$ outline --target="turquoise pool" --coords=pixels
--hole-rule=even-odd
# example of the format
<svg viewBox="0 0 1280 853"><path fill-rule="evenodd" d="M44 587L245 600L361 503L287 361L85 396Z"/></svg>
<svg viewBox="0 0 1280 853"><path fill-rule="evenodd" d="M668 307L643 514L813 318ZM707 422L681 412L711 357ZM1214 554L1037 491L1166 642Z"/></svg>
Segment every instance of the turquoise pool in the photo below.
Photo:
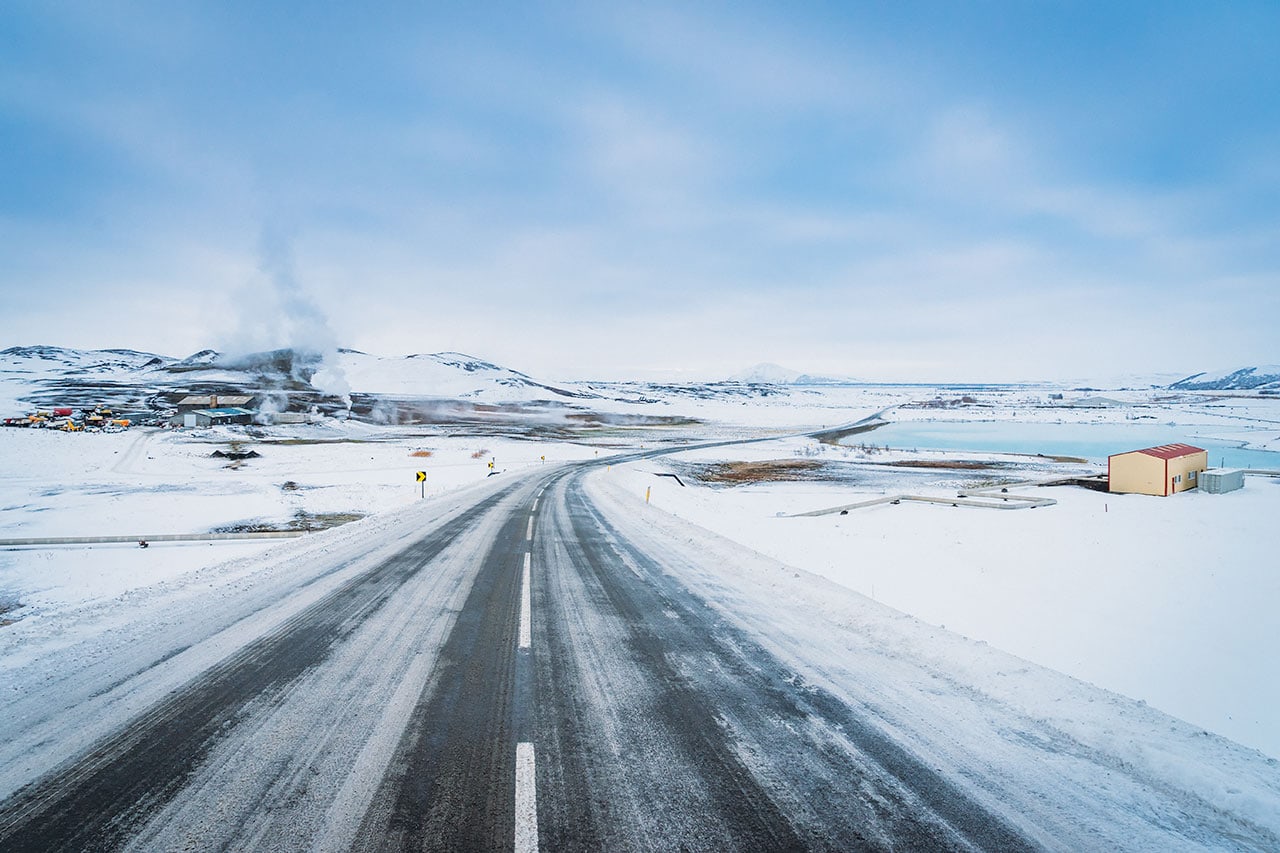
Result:
<svg viewBox="0 0 1280 853"><path fill-rule="evenodd" d="M843 441L850 445L867 443L901 449L961 450L1075 456L1103 463L1109 455L1156 445L1180 442L1206 448L1211 467L1280 469L1280 452L1241 448L1239 442L1205 437L1215 429L1207 426L1130 423L1071 424L997 421L985 422L892 422L870 432L850 436ZM1260 432L1259 437L1273 438L1280 434Z"/></svg>

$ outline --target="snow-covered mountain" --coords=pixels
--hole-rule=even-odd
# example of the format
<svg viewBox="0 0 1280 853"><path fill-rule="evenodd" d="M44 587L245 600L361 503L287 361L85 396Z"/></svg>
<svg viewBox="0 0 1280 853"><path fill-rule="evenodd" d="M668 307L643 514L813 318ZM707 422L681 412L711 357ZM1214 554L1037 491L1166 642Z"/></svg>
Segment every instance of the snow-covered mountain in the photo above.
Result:
<svg viewBox="0 0 1280 853"><path fill-rule="evenodd" d="M13 347L0 351L0 373L37 379L81 375L87 376L136 371L157 367L171 360L155 354L122 349L84 351L50 346L31 346L27 347Z"/></svg>
<svg viewBox="0 0 1280 853"><path fill-rule="evenodd" d="M790 385L801 386L828 385L841 385L856 382L856 380L849 378L830 377L808 374L771 363L761 363L731 376L728 381L749 384Z"/></svg>
<svg viewBox="0 0 1280 853"><path fill-rule="evenodd" d="M772 363L761 363L731 376L730 381L752 384L789 384L802 375L800 372Z"/></svg>
<svg viewBox="0 0 1280 853"><path fill-rule="evenodd" d="M375 356L353 350L338 350L335 366L355 392L375 394L422 397L442 397L466 399L485 398L512 400L565 398L570 399L594 398L595 394L568 386L541 382L521 372L461 353L449 352L410 355L400 358Z"/></svg>
<svg viewBox="0 0 1280 853"><path fill-rule="evenodd" d="M1273 364L1193 374L1169 385L1170 389L1185 390L1247 390L1280 389L1280 365Z"/></svg>
<svg viewBox="0 0 1280 853"><path fill-rule="evenodd" d="M233 355L206 349L181 358L123 349L83 350L49 346L0 349L0 415L16 417L34 408L104 405L140 416L170 410L177 400L188 395L249 393L260 397L260 404L278 409L301 410L317 404L324 410L346 409L362 417L397 400L454 400L464 405L526 405L594 409L669 403L677 400L736 401L777 397L805 392L801 385L822 383L797 372L787 384L754 380L670 385L644 382L545 382L522 372L462 353L446 352L384 357L345 348L323 353L290 348Z"/></svg>
<svg viewBox="0 0 1280 853"><path fill-rule="evenodd" d="M0 398L7 408L21 408L20 401L39 405L72 404L88 395L123 406L137 406L155 395L241 391L299 393L342 400L356 394L473 400L479 402L521 402L596 398L589 390L539 381L523 373L460 353L449 352L386 358L347 349L325 354L288 349L232 355L205 349L182 359L125 349L81 350L51 346L13 347L0 351Z"/></svg>

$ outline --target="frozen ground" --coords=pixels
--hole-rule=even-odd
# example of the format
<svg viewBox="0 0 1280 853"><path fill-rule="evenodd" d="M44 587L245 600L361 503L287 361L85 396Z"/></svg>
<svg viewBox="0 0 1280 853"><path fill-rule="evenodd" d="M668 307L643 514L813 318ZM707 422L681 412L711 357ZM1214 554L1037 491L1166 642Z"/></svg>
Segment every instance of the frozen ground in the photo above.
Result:
<svg viewBox="0 0 1280 853"><path fill-rule="evenodd" d="M405 432L332 422L327 425L260 430L258 438L232 427L189 431L136 430L114 434L67 434L52 430L0 429L0 505L4 506L0 538L113 534L199 532L239 525L288 521L299 513L314 515L339 512L374 513L417 500L422 493L414 472L427 471L426 495L437 494L487 476L491 460L497 471L515 471L537 464L591 456L595 450L571 444ZM236 449L260 454L238 462L210 455Z"/></svg>
<svg viewBox="0 0 1280 853"><path fill-rule="evenodd" d="M1280 664L1273 649L1280 603L1280 576L1267 532L1280 513L1280 478L1250 477L1244 490L1220 496L1191 492L1169 499L1100 493L1073 487L1011 488L1011 492L1054 498L1056 507L1002 511L907 503L852 510L849 514L801 518L778 517L902 492L952 498L958 488L996 481L1063 475L1089 468L978 453L862 454L794 440L734 451L733 459L824 460L820 475L840 482L774 482L732 486L700 484L696 472L723 460L724 451L706 450L614 468L609 475L639 501L648 490L653 508L710 529L780 561L813 572L902 611L1114 691L1143 700L1174 715L1280 757ZM910 470L885 466L912 458L1003 463L1012 467L985 471ZM680 472L687 487L657 473Z"/></svg>
<svg viewBox="0 0 1280 853"><path fill-rule="evenodd" d="M509 473L558 461L592 457L598 451L581 445L405 432L330 421L327 425L268 429L257 439L234 427L192 431L135 430L113 434L21 429L0 429L0 539L42 537L137 536L257 528L319 527L397 508L485 479L492 460L496 471ZM170 582L206 565L263 552L277 541L153 543L150 548L102 544L0 550L0 609L20 603L23 609L8 611L8 619L61 610L86 602L99 602L160 581ZM209 454L234 447L259 452L261 456L236 463ZM428 472L424 490L415 480L418 470Z"/></svg>
<svg viewBox="0 0 1280 853"><path fill-rule="evenodd" d="M1008 789L999 802L1026 815L1048 802L1062 807L1063 824L1027 820L1026 832L1046 849L1096 850L1267 849L1230 831L1197 837L1200 829L1220 818L1245 821L1273 836L1280 827L1280 761L1172 717L1142 701L1101 689L952 631L932 626L821 577L770 558L643 501L637 477L623 469L593 475L589 489L599 506L626 534L702 569L682 568L679 579L717 608L728 622L747 626L764 638L769 650L823 687L874 714L887 727L912 740L912 749L946 766L964 767L966 753L999 763ZM1139 815L1167 820L1189 832L1186 836L1148 836ZM1168 796L1174 811L1127 785L1135 778ZM1079 820L1098 806L1105 813L1099 826ZM1031 762L1012 757L1029 745L1042 749ZM1206 802L1215 818L1192 816Z"/></svg>
<svg viewBox="0 0 1280 853"><path fill-rule="evenodd" d="M972 481L1097 469L986 453L865 454L796 438L726 450L708 450L607 472L637 502L652 487L652 510L685 518L789 565L808 570L902 611L1149 704L1274 756L1280 755L1280 668L1270 657L1280 604L1280 589L1263 533L1280 510L1280 483L1252 477L1244 491L1224 496L1189 494L1165 501L1054 488L1058 506L1032 511L999 512L912 505L878 507L843 516L780 520L775 513L802 511L901 490L946 495ZM323 425L272 429L250 442L240 430L76 434L0 429L0 538L186 532L253 526L287 526L390 511L420 500L413 472L427 470L427 496L435 500L486 477L490 458L499 472L582 458L681 437L675 430L605 429L589 434L592 445L329 422ZM1280 447L1280 401L1240 395L1100 392L1124 406L1088 410L1051 405L1047 389L967 391L875 387L798 390L787 396L735 399L672 395L647 404L600 403L619 412L689 416L704 421L682 432L716 438L775 435L850 423L880 410L894 420L1099 424L1152 420L1187 425L1258 447ZM294 545L196 543L139 549L104 545L0 551L0 609L9 604L7 655L38 654L83 613L146 607L156 586L196 593L257 571ZM725 459L819 459L833 481L683 489L654 471L676 471ZM984 460L1008 467L976 472L915 471L883 465L912 458ZM208 454L237 442L262 454L235 467ZM975 401L939 408L918 403L964 396Z"/></svg>

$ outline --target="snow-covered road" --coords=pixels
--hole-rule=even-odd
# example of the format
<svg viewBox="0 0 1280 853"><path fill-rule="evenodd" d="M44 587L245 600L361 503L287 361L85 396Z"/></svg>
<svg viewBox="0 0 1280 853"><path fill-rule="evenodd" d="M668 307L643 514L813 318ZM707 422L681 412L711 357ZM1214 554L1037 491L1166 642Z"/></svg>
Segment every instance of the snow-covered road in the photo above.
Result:
<svg viewBox="0 0 1280 853"><path fill-rule="evenodd" d="M602 461L493 478L469 489L284 545L190 585L122 600L112 629L57 650L57 662L35 655L8 670L0 705L0 849L121 849L367 850L508 849L534 841L543 849L955 849L1260 850L1280 848L1280 771L1274 761L1141 705L930 626L655 510L624 491Z"/></svg>

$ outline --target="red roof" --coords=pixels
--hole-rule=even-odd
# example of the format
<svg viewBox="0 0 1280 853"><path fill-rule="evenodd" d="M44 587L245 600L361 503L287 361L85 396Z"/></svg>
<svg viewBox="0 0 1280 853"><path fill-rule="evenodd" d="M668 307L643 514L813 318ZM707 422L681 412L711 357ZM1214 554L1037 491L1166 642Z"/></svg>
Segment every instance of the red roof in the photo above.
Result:
<svg viewBox="0 0 1280 853"><path fill-rule="evenodd" d="M1180 443L1173 443L1134 451L1130 451L1168 460L1206 451L1202 448Z"/></svg>

